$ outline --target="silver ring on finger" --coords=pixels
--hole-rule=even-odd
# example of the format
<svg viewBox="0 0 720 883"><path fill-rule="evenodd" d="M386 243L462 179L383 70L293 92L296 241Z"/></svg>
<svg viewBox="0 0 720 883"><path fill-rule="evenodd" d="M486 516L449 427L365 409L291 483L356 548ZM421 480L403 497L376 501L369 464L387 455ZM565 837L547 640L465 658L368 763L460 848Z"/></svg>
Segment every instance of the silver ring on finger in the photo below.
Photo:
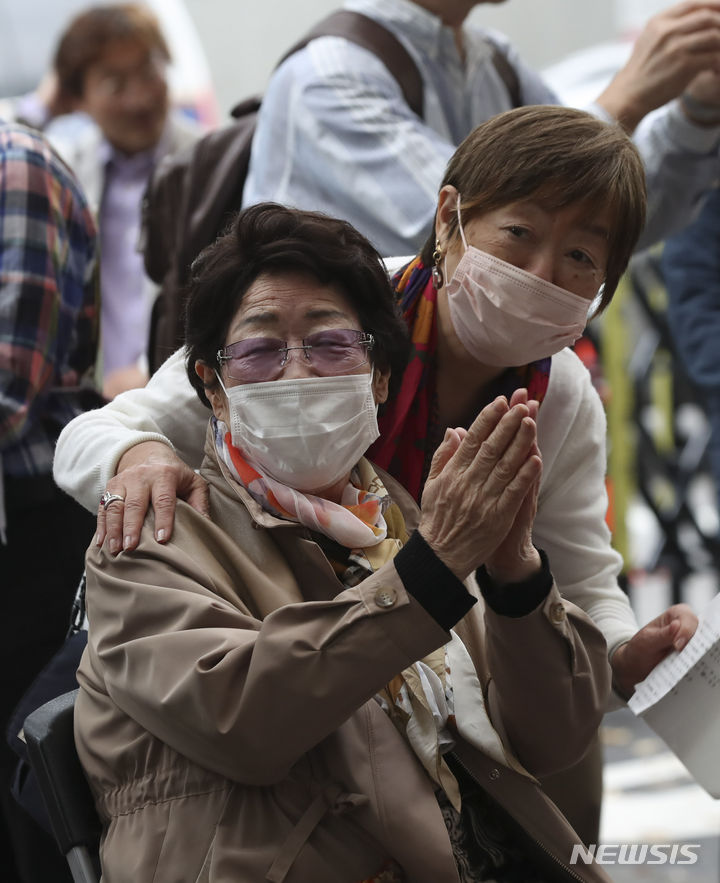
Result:
<svg viewBox="0 0 720 883"><path fill-rule="evenodd" d="M123 496L105 491L100 498L100 502L106 512L111 503L116 501L123 502L126 500Z"/></svg>

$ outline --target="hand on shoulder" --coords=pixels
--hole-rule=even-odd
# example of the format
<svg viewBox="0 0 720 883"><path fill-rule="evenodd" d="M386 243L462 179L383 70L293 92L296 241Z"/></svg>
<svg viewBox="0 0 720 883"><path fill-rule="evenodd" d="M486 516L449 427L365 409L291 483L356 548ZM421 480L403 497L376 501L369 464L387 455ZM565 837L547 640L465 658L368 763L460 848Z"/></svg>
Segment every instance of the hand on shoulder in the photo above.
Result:
<svg viewBox="0 0 720 883"><path fill-rule="evenodd" d="M123 499L113 501L106 506L101 502L98 511L96 543L101 546L106 539L111 553L136 548L148 508L152 505L155 512L155 537L160 542L168 542L172 533L177 498L183 499L206 517L209 513L207 483L177 456L169 445L155 441L147 441L133 446L121 457L116 474L108 483L106 491Z"/></svg>

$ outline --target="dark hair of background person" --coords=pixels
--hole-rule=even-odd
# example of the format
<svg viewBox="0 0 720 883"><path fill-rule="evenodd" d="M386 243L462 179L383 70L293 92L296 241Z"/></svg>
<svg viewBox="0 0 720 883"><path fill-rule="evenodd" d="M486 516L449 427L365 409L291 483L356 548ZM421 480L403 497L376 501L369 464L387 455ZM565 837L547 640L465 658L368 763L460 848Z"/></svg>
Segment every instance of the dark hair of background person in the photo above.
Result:
<svg viewBox="0 0 720 883"><path fill-rule="evenodd" d="M372 334L376 340L369 359L382 370L391 369L389 398L395 393L407 363L409 344L407 327L399 312L381 257L367 239L346 222L320 213L292 209L273 203L261 203L239 213L222 236L200 254L193 264L185 309L185 342L188 349L186 364L187 374L201 401L209 407L204 385L194 369L196 359L218 369L217 351L225 345L228 328L248 289L261 274L306 273L323 285L333 285L344 295L358 316L363 330Z"/></svg>
<svg viewBox="0 0 720 883"><path fill-rule="evenodd" d="M150 10L140 5L129 3L94 7L76 16L70 23L60 39L54 58L54 69L57 75L60 94L64 99L79 99L83 97L87 70L100 59L109 44L124 41L133 41L143 46L150 52L156 52L166 61L170 61L170 53L156 17Z"/></svg>
<svg viewBox="0 0 720 883"><path fill-rule="evenodd" d="M583 111L559 106L536 105L506 111L479 125L465 138L449 161L441 186L452 185L460 192L463 225L473 218L516 201L533 200L550 211L578 203L586 205L590 221L606 207L611 211L607 270L598 312L609 304L644 226L647 203L643 162L635 146L619 125L607 123ZM434 229L420 253L425 264L431 267L435 241ZM450 226L451 236L458 234L457 220L453 218Z"/></svg>

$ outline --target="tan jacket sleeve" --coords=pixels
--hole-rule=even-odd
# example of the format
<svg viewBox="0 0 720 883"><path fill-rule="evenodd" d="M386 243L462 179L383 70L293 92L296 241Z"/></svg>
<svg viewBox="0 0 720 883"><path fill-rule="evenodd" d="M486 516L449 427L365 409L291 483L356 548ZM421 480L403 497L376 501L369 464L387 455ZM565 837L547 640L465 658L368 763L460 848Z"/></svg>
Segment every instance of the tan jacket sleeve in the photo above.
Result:
<svg viewBox="0 0 720 883"><path fill-rule="evenodd" d="M515 618L498 615L487 606L484 613L486 629L486 655L490 678L488 693L491 717L496 728L504 735L513 751L528 771L537 776L543 776L570 766L584 755L601 721L610 690L611 676L605 640L599 630L585 613L571 603L562 599L554 585L544 602L528 615Z"/></svg>
<svg viewBox="0 0 720 883"><path fill-rule="evenodd" d="M181 503L172 541L166 547L153 541L151 523L146 523L138 550L111 558L103 548L88 552L89 665L80 674L89 686L106 691L115 704L152 734L197 763L231 779L250 785L268 785L283 780L293 763L334 730L399 671L447 641L449 636L406 591L391 562L357 587L344 590L330 600L290 603L258 619L238 597L247 597L250 582L256 593L268 577L222 531Z"/></svg>

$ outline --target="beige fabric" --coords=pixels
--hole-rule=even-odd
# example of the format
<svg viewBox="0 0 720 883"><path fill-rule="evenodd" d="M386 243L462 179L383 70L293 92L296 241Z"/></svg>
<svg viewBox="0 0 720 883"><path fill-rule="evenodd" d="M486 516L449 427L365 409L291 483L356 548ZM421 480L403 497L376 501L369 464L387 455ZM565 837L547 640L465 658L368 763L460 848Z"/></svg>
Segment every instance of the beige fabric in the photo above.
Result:
<svg viewBox="0 0 720 883"><path fill-rule="evenodd" d="M321 551L301 526L273 518L219 472L210 450L202 472L211 484L211 521L180 502L173 539L165 547L154 542L150 515L138 551L112 556L93 547L87 558L90 641L78 673L81 688L76 709L76 736L79 752L106 826L102 849L104 880L116 883L191 881L269 881L292 883L355 883L374 874L391 855L403 868L409 883L456 883L457 877L449 841L429 777L373 697L395 674L446 642L449 636L406 591L391 561L357 587L343 589ZM599 723L610 683L604 640L589 618L553 590L540 608L522 619L501 618L477 603L456 629L471 654L489 714L510 764L506 765L461 741L456 752L482 785L527 829L531 839L566 865L577 837L531 777L567 766L582 756ZM406 492L382 475L412 531L418 512ZM600 868L579 866L572 870L581 880L607 880ZM398 599L392 606L379 606L373 599L380 588Z"/></svg>

